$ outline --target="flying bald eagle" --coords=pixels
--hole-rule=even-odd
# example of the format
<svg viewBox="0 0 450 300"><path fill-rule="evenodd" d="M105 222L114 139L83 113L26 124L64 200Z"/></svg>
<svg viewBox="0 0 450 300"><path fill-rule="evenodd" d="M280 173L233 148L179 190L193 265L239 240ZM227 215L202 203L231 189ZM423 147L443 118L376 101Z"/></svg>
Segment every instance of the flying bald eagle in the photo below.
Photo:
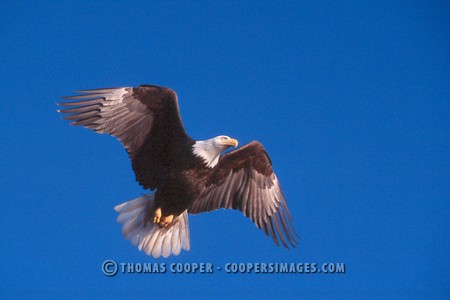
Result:
<svg viewBox="0 0 450 300"><path fill-rule="evenodd" d="M106 133L118 138L125 148L131 160L136 179L142 187L155 192L118 205L114 208L119 214L117 219L122 225L123 236L146 253L156 258L160 256L167 257L171 254L178 255L182 249L190 250L190 241L188 223L188 213L193 214L215 210L220 208L237 209L250 219L279 245L279 240L287 249L289 244L294 247L297 243L295 229L277 178L273 171L271 160L261 143L254 141L226 154L221 153L231 147L237 147L239 141L223 135L211 139L200 141L193 140L185 131L181 118L176 93L168 88L152 85L142 85L137 87L110 88L78 91L78 95L61 98L76 101L57 103L66 108L57 111L68 115L63 118L72 121L71 125L80 125L102 134Z"/></svg>

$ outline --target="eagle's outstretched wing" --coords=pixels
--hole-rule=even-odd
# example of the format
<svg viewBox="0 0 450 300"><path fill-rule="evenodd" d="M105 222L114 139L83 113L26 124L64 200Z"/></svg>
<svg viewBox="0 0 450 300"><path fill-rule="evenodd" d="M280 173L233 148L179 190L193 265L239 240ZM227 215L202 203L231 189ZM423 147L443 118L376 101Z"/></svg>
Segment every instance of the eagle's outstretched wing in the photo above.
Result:
<svg viewBox="0 0 450 300"><path fill-rule="evenodd" d="M215 167L215 171L207 182L205 191L200 199L195 201L187 211L193 214L210 211L221 208L237 209L241 211L255 223L257 227L261 229L279 245L278 240L288 249L287 240L294 248L298 243L295 236L298 236L292 223L292 217L288 209L282 192L276 176L273 171L271 161L263 146L258 142L252 142L223 156Z"/></svg>
<svg viewBox="0 0 450 300"><path fill-rule="evenodd" d="M184 129L180 115L176 93L172 89L151 85L142 85L138 87L129 87L98 89L78 91L79 95L63 97L61 98L75 101L57 103L66 108L58 111L68 115L63 118L72 121L72 125L80 125L102 134L106 133L118 138L126 149L132 161L133 169L136 175L136 180L145 188L153 189L157 186L158 178L164 178L168 162L178 155L174 152L183 150L180 145L185 145L187 140L191 140Z"/></svg>

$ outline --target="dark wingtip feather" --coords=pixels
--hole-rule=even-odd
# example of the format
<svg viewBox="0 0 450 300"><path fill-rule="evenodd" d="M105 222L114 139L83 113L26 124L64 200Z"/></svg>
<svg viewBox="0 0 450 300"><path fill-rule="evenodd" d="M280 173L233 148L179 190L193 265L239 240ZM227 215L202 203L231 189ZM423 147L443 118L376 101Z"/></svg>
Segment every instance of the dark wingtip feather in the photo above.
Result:
<svg viewBox="0 0 450 300"><path fill-rule="evenodd" d="M58 97L65 100L68 100L73 99L70 97L74 97L72 96L60 96ZM58 103L56 104L60 105L63 103Z"/></svg>
<svg viewBox="0 0 450 300"><path fill-rule="evenodd" d="M91 99L84 100L71 102L61 102L57 104L60 106L66 107L69 106L87 106L97 104L101 104L103 98L101 97L90 97ZM75 99L74 97L73 99Z"/></svg>
<svg viewBox="0 0 450 300"><path fill-rule="evenodd" d="M280 245L277 238L274 230L274 226L273 222L272 217L269 217L270 224L269 222L268 227L269 227L271 236L276 245L279 247Z"/></svg>
<svg viewBox="0 0 450 300"><path fill-rule="evenodd" d="M87 101L96 99L100 99L105 97L105 95L101 93L94 93L90 94L85 94L69 96L61 96L59 97L65 100L77 100L88 99L84 101Z"/></svg>
<svg viewBox="0 0 450 300"><path fill-rule="evenodd" d="M94 93L108 93L112 90L114 90L126 88L127 87L112 87L108 88L104 88L90 89L76 90L73 92L84 94L96 92Z"/></svg>

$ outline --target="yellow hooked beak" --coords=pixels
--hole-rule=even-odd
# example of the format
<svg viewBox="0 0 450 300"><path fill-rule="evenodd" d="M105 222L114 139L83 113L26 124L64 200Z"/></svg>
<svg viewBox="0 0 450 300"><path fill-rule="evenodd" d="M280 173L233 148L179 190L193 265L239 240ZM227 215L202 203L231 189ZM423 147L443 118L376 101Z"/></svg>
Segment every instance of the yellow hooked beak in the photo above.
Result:
<svg viewBox="0 0 450 300"><path fill-rule="evenodd" d="M224 144L235 147L239 146L238 145L238 141L235 139L230 138L230 139L227 140Z"/></svg>

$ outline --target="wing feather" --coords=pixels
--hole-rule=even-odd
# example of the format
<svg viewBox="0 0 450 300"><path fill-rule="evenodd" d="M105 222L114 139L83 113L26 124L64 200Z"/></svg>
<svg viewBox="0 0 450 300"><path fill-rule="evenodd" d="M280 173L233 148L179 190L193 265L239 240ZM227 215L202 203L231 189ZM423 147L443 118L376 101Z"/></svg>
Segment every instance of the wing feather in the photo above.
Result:
<svg viewBox="0 0 450 300"><path fill-rule="evenodd" d="M239 209L245 216L250 218L266 235L272 238L277 245L281 244L288 249L288 243L293 247L299 244L296 239L298 235L292 223L292 217L288 209L277 178L272 169L271 161L262 145L258 142L252 142L223 156L220 160L209 180L202 196L191 205L188 212L193 214L223 208Z"/></svg>
<svg viewBox="0 0 450 300"><path fill-rule="evenodd" d="M116 136L119 140L123 140L128 137L123 134L123 128L129 126L139 120L141 126L148 134L152 126L153 117L153 113L138 97L134 96L133 88L129 87L117 88L78 91L81 95L68 96L62 97L63 99L74 100L81 100L73 102L64 102L58 103L58 105L70 108L58 110L64 114L68 114L64 119L73 121L71 125L81 125L91 129L101 134L106 133ZM131 156L145 141L131 138L124 145ZM145 118L140 117L145 116Z"/></svg>
<svg viewBox="0 0 450 300"><path fill-rule="evenodd" d="M172 149L180 149L179 145L183 145L190 140L184 129L179 111L177 96L173 90L167 88L151 85L142 85L138 87L130 87L108 88L89 90L80 90L78 95L60 97L71 101L58 103L63 108L58 112L65 114L64 119L71 121L71 125L85 127L101 134L107 133L118 138L126 149L132 161L137 180L145 188L155 189L156 185L155 178L165 175L158 173L166 170L163 166L165 162L180 154Z"/></svg>

